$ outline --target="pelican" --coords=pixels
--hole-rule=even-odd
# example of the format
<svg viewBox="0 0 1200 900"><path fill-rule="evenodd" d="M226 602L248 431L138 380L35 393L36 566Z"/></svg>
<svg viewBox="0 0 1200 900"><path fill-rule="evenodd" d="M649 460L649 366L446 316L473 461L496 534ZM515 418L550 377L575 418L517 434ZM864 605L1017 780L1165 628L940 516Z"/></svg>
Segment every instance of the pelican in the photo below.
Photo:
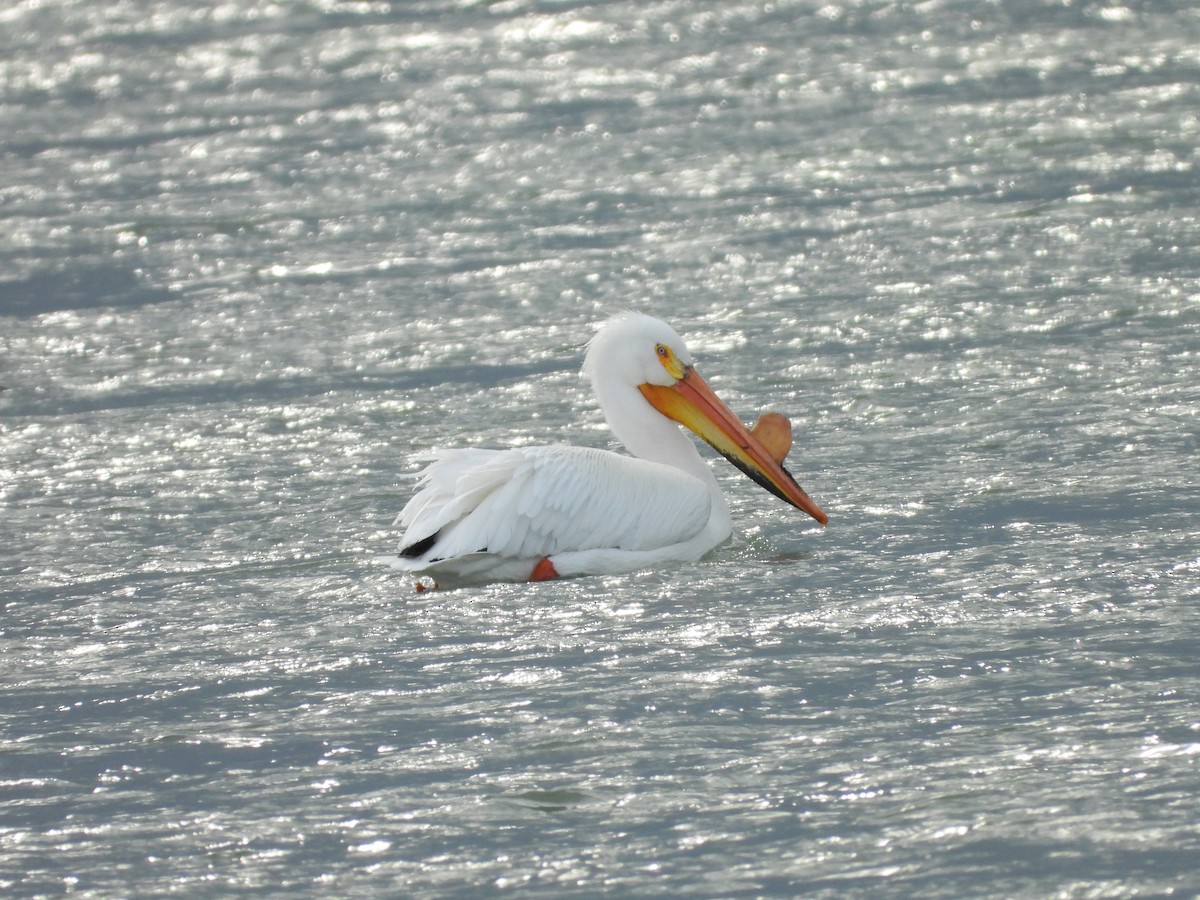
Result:
<svg viewBox="0 0 1200 900"><path fill-rule="evenodd" d="M583 367L611 431L632 456L604 450L560 445L495 450L456 449L439 452L419 476L418 490L395 520L403 531L398 555L381 558L389 565L422 576L463 581L539 581L563 576L627 573L664 564L694 562L730 537L732 525L728 506L711 469L679 424L692 431L762 487L826 525L828 518L781 464L788 447L770 449L717 396L695 370L691 353L671 326L647 315L625 311L604 323L589 343Z"/></svg>

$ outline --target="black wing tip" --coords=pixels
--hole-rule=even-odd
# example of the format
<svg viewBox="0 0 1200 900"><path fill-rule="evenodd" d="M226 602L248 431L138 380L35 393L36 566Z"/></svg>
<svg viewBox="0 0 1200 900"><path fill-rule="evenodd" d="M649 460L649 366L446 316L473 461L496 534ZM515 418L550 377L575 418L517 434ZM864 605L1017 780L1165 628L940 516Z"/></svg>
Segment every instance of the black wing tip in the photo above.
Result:
<svg viewBox="0 0 1200 900"><path fill-rule="evenodd" d="M440 531L432 534L427 537L405 547L400 548L399 555L406 558L416 558L425 555L435 544L440 534Z"/></svg>

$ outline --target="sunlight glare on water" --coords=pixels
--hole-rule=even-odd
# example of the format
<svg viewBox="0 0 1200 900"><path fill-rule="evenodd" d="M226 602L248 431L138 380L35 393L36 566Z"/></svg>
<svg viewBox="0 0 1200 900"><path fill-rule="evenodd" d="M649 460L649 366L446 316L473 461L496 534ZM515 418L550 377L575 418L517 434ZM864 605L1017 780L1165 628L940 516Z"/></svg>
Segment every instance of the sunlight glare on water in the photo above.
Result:
<svg viewBox="0 0 1200 900"><path fill-rule="evenodd" d="M258 3L117 5L21 1L0 12L0 193L0 598L4 697L0 707L0 887L6 896L273 893L956 897L1194 895L1200 712L1197 702L1197 390L1200 18L1189 3L627 3ZM371 562L396 548L395 519L425 458L438 449L567 443L608 448L612 440L577 368L594 325L626 306L664 317L687 339L703 375L747 422L771 408L789 415L797 435L787 465L831 518L823 530L712 459L735 519L735 538L698 564L633 574L416 593L411 580Z"/></svg>

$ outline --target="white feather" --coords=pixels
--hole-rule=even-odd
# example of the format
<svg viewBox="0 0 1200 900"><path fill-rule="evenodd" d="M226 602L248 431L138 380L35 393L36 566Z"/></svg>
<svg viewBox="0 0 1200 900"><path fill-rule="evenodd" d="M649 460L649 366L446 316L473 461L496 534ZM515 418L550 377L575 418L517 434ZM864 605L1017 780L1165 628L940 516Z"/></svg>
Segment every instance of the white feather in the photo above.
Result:
<svg viewBox="0 0 1200 900"><path fill-rule="evenodd" d="M449 451L439 456L422 474L421 490L400 513L396 523L405 529L400 546L411 546L435 534L439 537L427 551L414 560L414 565L484 552L500 557L534 561L560 552L599 549L647 550L684 542L703 529L711 514L711 497L704 482L672 467L599 450L558 445L495 451L479 450Z"/></svg>

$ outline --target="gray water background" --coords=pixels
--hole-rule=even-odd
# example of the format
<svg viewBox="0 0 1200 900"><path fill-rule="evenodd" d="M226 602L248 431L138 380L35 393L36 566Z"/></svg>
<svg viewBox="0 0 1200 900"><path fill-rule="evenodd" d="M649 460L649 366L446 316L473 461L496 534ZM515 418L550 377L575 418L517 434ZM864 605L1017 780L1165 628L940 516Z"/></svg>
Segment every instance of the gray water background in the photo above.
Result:
<svg viewBox="0 0 1200 900"><path fill-rule="evenodd" d="M0 886L5 896L313 895L1057 897L1194 896L1200 891L1200 755L1198 403L1200 399L1200 16L1191 2L1039 2L349 2L17 0L0 11ZM407 578L371 564L398 539L391 525L424 454L441 446L610 442L577 368L593 325L624 305L667 317L688 339L706 378L748 420L769 407L791 415L799 438L788 465L832 519L824 531L714 460L734 510L735 539L700 564L621 576L415 595Z"/></svg>

